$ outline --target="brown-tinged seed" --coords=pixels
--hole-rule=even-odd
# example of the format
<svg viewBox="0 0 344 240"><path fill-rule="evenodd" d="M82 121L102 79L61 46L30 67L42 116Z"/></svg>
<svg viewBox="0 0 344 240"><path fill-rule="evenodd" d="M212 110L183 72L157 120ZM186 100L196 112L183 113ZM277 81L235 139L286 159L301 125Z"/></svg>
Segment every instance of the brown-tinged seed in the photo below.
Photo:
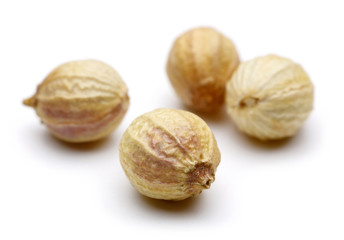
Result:
<svg viewBox="0 0 344 240"><path fill-rule="evenodd" d="M33 107L43 123L45 124L53 135L62 140L70 142L86 142L100 139L108 135L115 129L122 119L128 109L129 101L127 86L116 71L110 66L100 61L94 60L82 60L64 63L52 71L37 88L35 95L29 99L23 100L25 105Z"/></svg>
<svg viewBox="0 0 344 240"><path fill-rule="evenodd" d="M224 103L225 89L225 85L240 62L238 54L232 41L222 34L211 28L207 28L203 27L190 30L176 39L170 52L166 68L168 76L173 87L176 92L185 105L195 110L209 112L218 110L220 106Z"/></svg>
<svg viewBox="0 0 344 240"><path fill-rule="evenodd" d="M165 109L158 109L142 115L134 120L125 132L121 140L119 149L121 164L132 185L142 194L152 198L170 200L181 200L198 195L205 189L209 188L215 177L215 172L220 160L220 153L214 136L211 130L203 120L194 114L183 110Z"/></svg>

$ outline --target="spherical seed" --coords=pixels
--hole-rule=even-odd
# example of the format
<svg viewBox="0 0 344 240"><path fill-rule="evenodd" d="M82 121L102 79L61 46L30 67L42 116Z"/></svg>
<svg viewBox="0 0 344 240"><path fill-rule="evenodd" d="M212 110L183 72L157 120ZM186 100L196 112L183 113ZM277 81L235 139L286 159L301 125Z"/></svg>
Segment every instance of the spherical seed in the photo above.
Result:
<svg viewBox="0 0 344 240"><path fill-rule="evenodd" d="M240 62L237 51L232 41L217 31L211 28L196 28L181 35L174 43L169 55L167 65L167 74L174 89L185 105L196 110L205 111L209 112L218 110L224 101L225 91L225 85Z"/></svg>
<svg viewBox="0 0 344 240"><path fill-rule="evenodd" d="M308 76L301 66L288 59L274 55L268 55L263 57L259 57L241 64L235 72L226 87L226 103L227 111L234 122L241 131L249 135L262 140L270 140L279 139L292 136L296 134L312 110L313 106L313 85Z"/></svg>
<svg viewBox="0 0 344 240"><path fill-rule="evenodd" d="M187 111L168 109L158 109L151 112L144 114L133 121L124 134L121 140L119 151L121 164L132 185L142 194L152 198L170 200L180 200L199 195L203 189L208 189L215 178L215 172L220 160L220 153L214 136L210 129L204 121L195 115Z"/></svg>
<svg viewBox="0 0 344 240"><path fill-rule="evenodd" d="M52 71L38 87L34 96L28 99L24 100L24 104L33 107L43 123L46 125L53 135L62 140L70 142L86 142L100 139L110 134L118 125L127 111L129 103L128 91L125 84L117 72L110 66L102 62L94 60L72 61L61 65Z"/></svg>

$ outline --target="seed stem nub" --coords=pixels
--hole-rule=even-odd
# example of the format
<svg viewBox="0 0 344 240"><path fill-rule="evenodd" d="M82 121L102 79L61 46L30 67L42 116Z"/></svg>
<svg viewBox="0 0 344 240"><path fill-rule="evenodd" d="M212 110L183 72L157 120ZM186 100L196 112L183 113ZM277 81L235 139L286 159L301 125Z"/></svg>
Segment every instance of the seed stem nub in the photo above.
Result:
<svg viewBox="0 0 344 240"><path fill-rule="evenodd" d="M36 106L37 102L36 98L34 96L32 97L31 97L27 99L26 98L23 102L23 104L27 106L34 107Z"/></svg>
<svg viewBox="0 0 344 240"><path fill-rule="evenodd" d="M252 107L256 105L258 103L259 99L254 97L247 97L243 99L239 102L239 107L242 108L248 107Z"/></svg>

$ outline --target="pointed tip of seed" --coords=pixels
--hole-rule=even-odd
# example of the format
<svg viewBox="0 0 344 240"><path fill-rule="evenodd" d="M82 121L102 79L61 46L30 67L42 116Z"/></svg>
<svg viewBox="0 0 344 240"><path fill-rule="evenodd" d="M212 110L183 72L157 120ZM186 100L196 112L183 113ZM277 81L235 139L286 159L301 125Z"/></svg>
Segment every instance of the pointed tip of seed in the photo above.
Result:
<svg viewBox="0 0 344 240"><path fill-rule="evenodd" d="M33 97L35 96L31 97L27 99L26 98L23 102L24 105L31 107L35 107L37 103L37 101L35 97Z"/></svg>

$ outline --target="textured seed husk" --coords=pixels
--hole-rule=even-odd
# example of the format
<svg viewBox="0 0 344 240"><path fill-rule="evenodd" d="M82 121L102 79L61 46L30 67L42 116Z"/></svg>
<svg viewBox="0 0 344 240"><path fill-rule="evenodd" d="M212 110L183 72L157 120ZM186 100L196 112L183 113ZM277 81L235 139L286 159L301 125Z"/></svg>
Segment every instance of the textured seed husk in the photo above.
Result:
<svg viewBox="0 0 344 240"><path fill-rule="evenodd" d="M238 54L232 41L217 31L211 28L196 28L185 33L176 39L170 52L168 59L166 70L171 83L177 94L185 105L196 110L201 111L209 112L218 110L220 106L224 103L225 89L225 85L240 62Z"/></svg>
<svg viewBox="0 0 344 240"><path fill-rule="evenodd" d="M54 136L62 140L70 142L85 142L98 140L110 134L117 126L120 123L128 108L129 102L128 91L126 85L116 71L110 66L100 61L94 60L83 60L65 63L59 66L51 72L37 88L35 95L28 99L24 100L24 104L33 107L38 115Z"/></svg>
<svg viewBox="0 0 344 240"><path fill-rule="evenodd" d="M285 138L295 135L309 115L313 108L313 85L308 76L301 66L288 59L274 55L268 55L263 57L259 57L241 64L235 72L226 87L226 104L227 112L240 130L249 135L262 140L272 140Z"/></svg>
<svg viewBox="0 0 344 240"><path fill-rule="evenodd" d="M125 132L121 140L119 149L121 164L132 185L142 194L152 198L168 200L181 200L199 195L205 189L209 188L211 184L215 179L215 172L220 160L220 153L214 136L210 129L204 121L197 116L187 111L168 109L158 109L145 114L135 119Z"/></svg>

